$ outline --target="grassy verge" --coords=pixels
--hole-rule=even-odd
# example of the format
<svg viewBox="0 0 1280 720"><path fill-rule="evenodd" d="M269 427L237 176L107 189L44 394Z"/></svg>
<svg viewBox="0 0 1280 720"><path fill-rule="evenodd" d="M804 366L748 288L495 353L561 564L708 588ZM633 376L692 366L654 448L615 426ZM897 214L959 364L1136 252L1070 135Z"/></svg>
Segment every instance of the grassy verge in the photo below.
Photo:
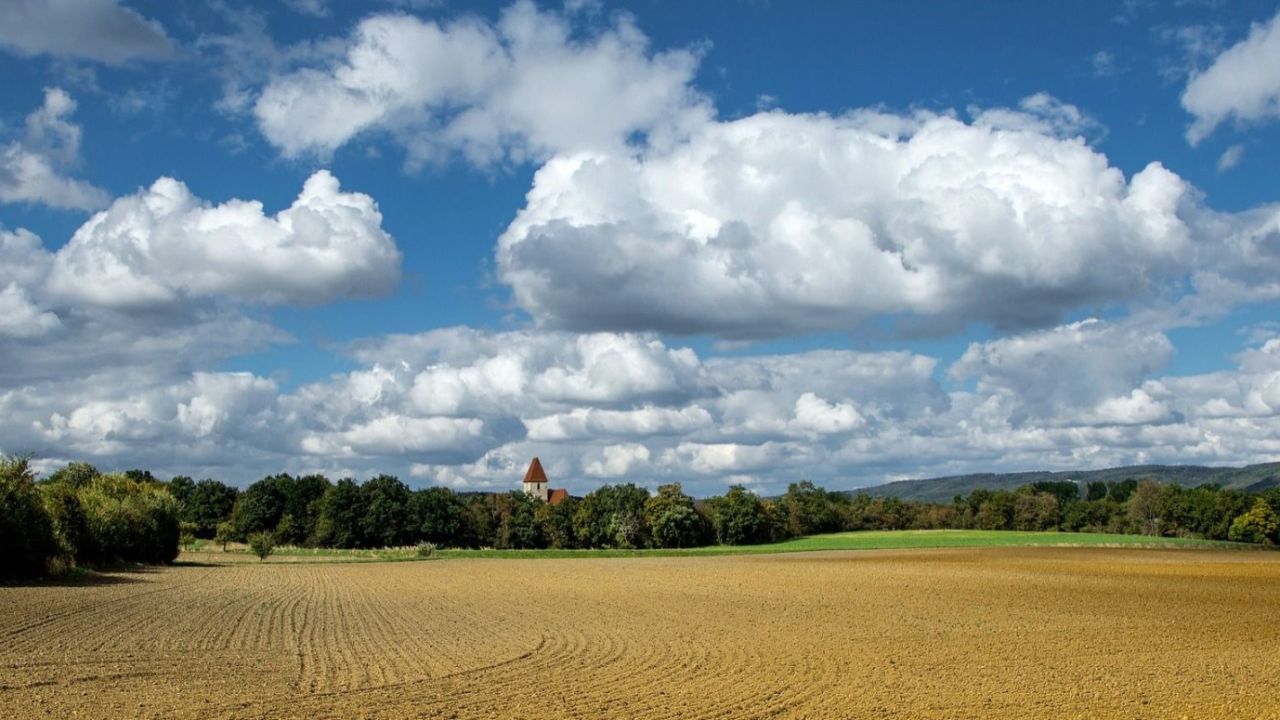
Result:
<svg viewBox="0 0 1280 720"><path fill-rule="evenodd" d="M609 549L583 550L556 550L440 549L435 552L432 559L498 558L509 559L533 559L749 555L816 551L988 547L1040 547L1049 546L1214 549L1262 549L1256 545L1219 541L1092 533L1034 532L959 530L909 530L848 532L797 538L777 543L749 546L718 546L684 549L619 550ZM420 560L415 547L360 549L303 548L287 546L276 548L267 562L388 562ZM225 553L213 546L182 554L179 561L198 562L259 562L243 544L231 544Z"/></svg>
<svg viewBox="0 0 1280 720"><path fill-rule="evenodd" d="M871 531L839 533L798 538L776 543L749 546L716 546L686 549L642 550L440 550L437 555L448 558L550 558L700 556L762 554L833 550L860 550L969 547L1044 546L1187 548L1210 549L1260 549L1258 545L1190 539L1092 533L1032 532L960 530L910 530L906 531Z"/></svg>

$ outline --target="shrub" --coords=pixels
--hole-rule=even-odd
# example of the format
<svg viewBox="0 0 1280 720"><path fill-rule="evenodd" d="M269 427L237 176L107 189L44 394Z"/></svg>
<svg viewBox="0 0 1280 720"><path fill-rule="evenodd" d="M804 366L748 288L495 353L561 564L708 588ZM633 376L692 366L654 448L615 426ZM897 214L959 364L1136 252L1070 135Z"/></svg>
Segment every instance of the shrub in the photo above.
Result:
<svg viewBox="0 0 1280 720"><path fill-rule="evenodd" d="M196 539L196 532L198 528L197 523L182 521L179 525L180 532L179 537L179 544L185 550L190 550Z"/></svg>
<svg viewBox="0 0 1280 720"><path fill-rule="evenodd" d="M52 522L56 538L65 561L72 562L90 542L90 536L85 515L76 490L71 485L48 483L40 486L44 507Z"/></svg>
<svg viewBox="0 0 1280 720"><path fill-rule="evenodd" d="M436 543L424 541L425 542L419 542L416 547L416 553L419 558L428 558L434 555L437 549Z"/></svg>
<svg viewBox="0 0 1280 720"><path fill-rule="evenodd" d="M59 547L54 530L54 525L44 506L41 495L34 482L34 476L25 457L0 456L0 577L34 577L46 572L49 562L59 554Z"/></svg>
<svg viewBox="0 0 1280 720"><path fill-rule="evenodd" d="M274 551L275 545L274 537L271 533L263 532L258 532L249 535L248 542L251 551L263 561Z"/></svg>
<svg viewBox="0 0 1280 720"><path fill-rule="evenodd" d="M1228 536L1231 541L1271 544L1276 536L1280 522L1266 501L1262 498L1257 498L1252 508L1234 519L1230 527Z"/></svg>
<svg viewBox="0 0 1280 720"><path fill-rule="evenodd" d="M164 487L155 483L135 480L122 474L114 473L95 478L76 493L84 514L88 537L83 545L77 548L77 557L94 562L113 562L170 563L177 557L180 535L178 504Z"/></svg>
<svg viewBox="0 0 1280 720"><path fill-rule="evenodd" d="M218 523L216 527L215 543L219 544L225 553L227 544L235 539L236 533L234 524L229 520Z"/></svg>

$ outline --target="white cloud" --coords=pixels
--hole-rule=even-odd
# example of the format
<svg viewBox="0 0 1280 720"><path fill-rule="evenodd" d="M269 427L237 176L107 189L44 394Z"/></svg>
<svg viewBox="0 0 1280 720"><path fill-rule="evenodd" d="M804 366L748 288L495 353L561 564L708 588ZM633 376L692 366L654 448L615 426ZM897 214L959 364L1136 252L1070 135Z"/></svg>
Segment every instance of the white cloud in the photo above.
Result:
<svg viewBox="0 0 1280 720"><path fill-rule="evenodd" d="M1184 272L1194 255L1195 192L1178 177L1155 162L1129 180L1081 139L1062 137L1090 126L1082 112L1039 94L1015 110L983 111L970 125L948 115L857 112L839 117L769 112L730 122L707 123L686 142L633 154L584 153L556 156L538 171L524 207L501 238L497 252L498 276L512 287L516 301L543 325L576 329L652 330L746 338L855 327L873 317L886 316L911 324L947 328L969 321L987 321L1006 329L1050 324L1071 309L1141 298L1169 278Z"/></svg>
<svg viewBox="0 0 1280 720"><path fill-rule="evenodd" d="M175 46L161 25L120 4L117 0L7 0L0 4L0 45L23 56L47 54L82 58L117 65L133 60L162 60L177 56Z"/></svg>
<svg viewBox="0 0 1280 720"><path fill-rule="evenodd" d="M1175 419L1168 403L1154 398L1146 389L1136 388L1126 395L1106 399L1096 407L1096 421L1101 424L1114 425L1134 425L1157 424L1162 421Z"/></svg>
<svg viewBox="0 0 1280 720"><path fill-rule="evenodd" d="M824 435L845 432L864 425L866 421L858 412L854 406L848 403L830 403L811 392L805 392L795 403L794 425L802 431L815 435Z"/></svg>
<svg viewBox="0 0 1280 720"><path fill-rule="evenodd" d="M42 336L59 327L61 323L54 313L43 310L33 303L25 288L21 287L16 283L12 283L0 290L0 336L8 336L12 338L28 338Z"/></svg>
<svg viewBox="0 0 1280 720"><path fill-rule="evenodd" d="M420 455L438 451L454 454L483 439L485 428L484 421L474 418L408 417L397 415L384 415L337 433L327 434L308 434L302 438L301 447L304 452L331 457L353 457L361 455L396 455L409 454Z"/></svg>
<svg viewBox="0 0 1280 720"><path fill-rule="evenodd" d="M1258 123L1280 118L1280 13L1266 22L1252 25L1248 37L1219 54L1207 69L1192 76L1182 95L1182 106L1195 118L1187 133L1187 140L1194 146L1211 134L1224 122L1232 118L1242 123Z"/></svg>
<svg viewBox="0 0 1280 720"><path fill-rule="evenodd" d="M27 116L24 136L0 147L0 202L12 203L17 202L39 203L55 207L78 209L95 209L106 204L110 198L106 192L86 182L66 177L62 171L78 162L81 137L80 127L66 119L76 110L76 103L66 92L58 88L46 88L43 105Z"/></svg>
<svg viewBox="0 0 1280 720"><path fill-rule="evenodd" d="M1220 157L1217 163L1217 168L1218 172L1224 172L1237 166L1243 158L1245 149L1243 144L1234 144L1226 149Z"/></svg>
<svg viewBox="0 0 1280 720"><path fill-rule="evenodd" d="M253 110L263 134L288 157L310 154L326 156L365 132L388 132L405 146L412 166L458 151L478 164L490 164L508 157L520 161L569 150L618 148L634 133L662 135L709 114L705 100L689 86L699 59L690 51L651 52L647 39L627 16L621 16L610 26L598 31L573 25L575 16L541 11L531 2L519 1L505 10L495 25L467 15L444 24L401 14L372 16L361 21L350 37L321 61L272 77L257 99Z"/></svg>
<svg viewBox="0 0 1280 720"><path fill-rule="evenodd" d="M948 371L955 379L976 379L979 395L1001 398L1015 425L1033 421L1054 423L1080 414L1128 393L1159 370L1173 354L1173 346L1161 332L1147 328L1119 326L1095 320L1087 320L1043 331L970 345L963 355ZM1104 412L1119 412L1123 406L1116 400Z"/></svg>
<svg viewBox="0 0 1280 720"><path fill-rule="evenodd" d="M646 446L638 444L626 444L622 445L610 445L600 448L598 458L584 462L583 467L585 474L591 477L610 478L618 478L623 477L634 471L639 467L648 463L650 459L650 452Z"/></svg>
<svg viewBox="0 0 1280 720"><path fill-rule="evenodd" d="M49 278L49 288L62 298L104 306L137 307L171 304L189 298L220 296L263 302L319 303L340 296L372 296L386 293L398 282L400 256L391 237L381 229L381 215L371 197L362 194L341 192L336 178L321 170L308 179L295 203L272 218L264 214L261 202L234 200L215 206L196 198L181 181L161 177L150 188L117 200L86 222L57 254Z"/></svg>
<svg viewBox="0 0 1280 720"><path fill-rule="evenodd" d="M725 476L764 470L772 471L801 461L811 456L811 450L803 445L768 442L758 445L751 445L736 443L682 443L663 454L662 461L665 465L683 468L696 474Z"/></svg>
<svg viewBox="0 0 1280 720"><path fill-rule="evenodd" d="M592 408L576 408L566 413L560 413L524 420L530 441L557 441L629 436L683 435L710 428L714 422L711 414L699 405L692 405L682 408L657 407L647 404L632 410L615 410Z"/></svg>
<svg viewBox="0 0 1280 720"><path fill-rule="evenodd" d="M285 392L271 380L244 373L197 371L148 362L156 353L141 353L83 374L7 381L0 393L0 431L5 447L64 457L245 481L281 470L365 476L383 471L466 489L514 489L531 456L539 455L555 483L583 493L604 480L656 485L679 480L694 494L720 493L728 483L748 480L762 492L777 492L802 477L836 488L893 477L1007 469L1096 467L1141 462L1245 463L1275 459L1280 446L1280 341L1273 339L1239 353L1236 369L1203 375L1157 377L1169 347L1159 332L1095 321L975 344L949 372L977 380L970 388L943 392L933 376L936 359L903 353L810 352L676 361L684 353L642 336L596 336L594 341L651 354L688 375L678 391L654 400L643 365L619 366L638 376L582 398L530 392L530 377L580 372L594 360L567 334L456 329L370 341L357 350L363 367ZM487 394L483 384L462 385L447 415L421 406L415 395L416 380L446 359L461 374L515 357L526 389Z"/></svg>

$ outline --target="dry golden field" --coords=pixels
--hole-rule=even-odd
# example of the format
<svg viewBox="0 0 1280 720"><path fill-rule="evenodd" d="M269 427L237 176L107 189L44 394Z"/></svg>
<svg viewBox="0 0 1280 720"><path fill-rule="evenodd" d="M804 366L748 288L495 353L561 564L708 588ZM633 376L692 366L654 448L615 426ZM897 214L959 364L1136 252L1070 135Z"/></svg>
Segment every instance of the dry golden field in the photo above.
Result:
<svg viewBox="0 0 1280 720"><path fill-rule="evenodd" d="M0 715L6 718L239 717L645 718L1280 717L1280 553L1062 548L987 548L687 558L532 560L457 560L380 564L241 564L110 575L94 583L0 587Z"/></svg>

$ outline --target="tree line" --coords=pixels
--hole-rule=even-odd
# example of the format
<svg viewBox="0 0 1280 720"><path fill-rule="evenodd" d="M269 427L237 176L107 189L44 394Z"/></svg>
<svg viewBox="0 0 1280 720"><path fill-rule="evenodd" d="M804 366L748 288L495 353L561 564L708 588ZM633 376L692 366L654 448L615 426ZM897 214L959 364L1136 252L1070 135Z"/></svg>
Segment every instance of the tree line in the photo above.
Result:
<svg viewBox="0 0 1280 720"><path fill-rule="evenodd" d="M458 493L440 486L414 490L392 475L379 475L360 484L349 477L333 482L322 475L272 474L240 490L215 480L176 477L164 483L142 470L106 474L85 463L73 463L38 481L25 458L0 457L0 547L8 548L0 562L0 576L34 576L66 565L101 565L122 562L165 563L177 558L179 543L202 537L224 544L267 535L275 544L330 548L377 548L427 543L460 548L676 548L767 543L800 536L839 531L923 529L1050 530L1148 534L1272 544L1280 542L1280 488L1254 494L1206 485L1194 488L1134 479L1109 483L1038 482L1011 491L977 489L947 505L829 491L806 481L791 484L781 497L763 498L738 485L721 496L695 500L677 482L659 487L655 493L631 483L601 486L584 496L551 505L517 491L498 493Z"/></svg>

